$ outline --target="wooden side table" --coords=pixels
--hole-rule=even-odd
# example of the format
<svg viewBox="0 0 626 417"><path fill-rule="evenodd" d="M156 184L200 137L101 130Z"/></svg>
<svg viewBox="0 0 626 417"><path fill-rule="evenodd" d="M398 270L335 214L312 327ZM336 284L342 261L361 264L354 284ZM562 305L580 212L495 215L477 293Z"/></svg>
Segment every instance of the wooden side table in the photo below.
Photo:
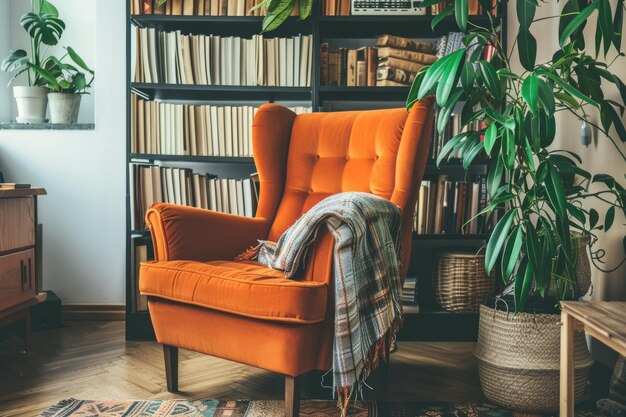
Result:
<svg viewBox="0 0 626 417"><path fill-rule="evenodd" d="M30 307L40 301L38 297L38 276L37 261L39 257L37 241L37 196L47 194L43 188L19 188L17 189L0 189L0 327L19 320L24 320L25 326L25 350L28 350L30 331Z"/></svg>
<svg viewBox="0 0 626 417"><path fill-rule="evenodd" d="M574 374L574 332L581 330L623 355L626 355L626 302L611 302L565 301L560 303L562 308L561 319L561 345L560 368L560 417L574 417L574 384L573 380Z"/></svg>

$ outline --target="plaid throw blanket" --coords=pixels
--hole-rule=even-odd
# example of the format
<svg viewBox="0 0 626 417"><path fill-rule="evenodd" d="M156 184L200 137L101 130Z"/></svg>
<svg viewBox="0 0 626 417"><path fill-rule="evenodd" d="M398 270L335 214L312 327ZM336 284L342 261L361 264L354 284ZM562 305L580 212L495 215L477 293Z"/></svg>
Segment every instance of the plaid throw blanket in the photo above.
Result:
<svg viewBox="0 0 626 417"><path fill-rule="evenodd" d="M335 243L333 259L336 303L335 312L335 335L333 351L333 387L337 390L344 412L352 393L361 391L363 382L369 374L378 364L380 358L385 359L386 348L392 343L401 322L401 297L402 275L400 247L400 209L388 200L367 193L347 192L330 196L313 207L292 225L280 238L278 242L261 241L260 245L239 256L238 259L254 259L271 268L284 271L286 276L291 277L303 266L308 247L315 241L321 227L325 225L334 237Z"/></svg>

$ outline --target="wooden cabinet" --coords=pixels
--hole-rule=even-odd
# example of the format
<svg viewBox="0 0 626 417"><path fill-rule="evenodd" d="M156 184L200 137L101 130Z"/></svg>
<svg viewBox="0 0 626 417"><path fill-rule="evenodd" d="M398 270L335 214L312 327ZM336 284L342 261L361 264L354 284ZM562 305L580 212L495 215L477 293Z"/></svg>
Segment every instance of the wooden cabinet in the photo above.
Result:
<svg viewBox="0 0 626 417"><path fill-rule="evenodd" d="M37 302L36 296L38 292L37 283L37 238L36 234L37 226L37 196L45 194L45 190L37 187L27 189L0 189L0 326L19 320L24 318L26 326L26 347L28 343L30 312L29 307Z"/></svg>

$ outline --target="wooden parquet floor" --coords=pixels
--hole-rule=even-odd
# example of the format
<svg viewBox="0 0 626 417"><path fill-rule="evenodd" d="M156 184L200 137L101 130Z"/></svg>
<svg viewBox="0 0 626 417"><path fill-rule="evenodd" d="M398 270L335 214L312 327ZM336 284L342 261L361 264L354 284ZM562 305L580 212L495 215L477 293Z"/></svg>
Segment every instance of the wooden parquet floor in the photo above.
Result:
<svg viewBox="0 0 626 417"><path fill-rule="evenodd" d="M166 391L161 346L153 342L125 342L123 322L85 322L75 321L60 329L33 333L33 346L29 354L19 353L22 341L14 337L0 343L0 417L25 417L34 416L64 398L97 399L282 399L284 387L282 376L255 368L187 351L180 351L180 392L172 395ZM471 353L474 343L415 343L403 342L392 356L387 384L381 384L381 379L373 375L370 384L378 388L372 392L366 393L366 397L379 399L453 402L478 401L482 400L475 361ZM305 380L304 398L328 398L329 392L320 388L320 375L312 375Z"/></svg>

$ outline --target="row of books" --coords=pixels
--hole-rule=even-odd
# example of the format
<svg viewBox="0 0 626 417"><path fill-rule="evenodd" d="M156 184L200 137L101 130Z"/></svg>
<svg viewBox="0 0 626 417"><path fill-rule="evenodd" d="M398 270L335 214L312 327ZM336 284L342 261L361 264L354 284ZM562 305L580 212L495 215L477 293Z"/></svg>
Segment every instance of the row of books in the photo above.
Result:
<svg viewBox="0 0 626 417"><path fill-rule="evenodd" d="M148 208L155 202L162 202L195 207L244 216L255 216L258 199L258 190L255 178L238 179L226 178L219 178L210 174L202 175L194 172L189 168L168 167L146 164L134 164L130 165L131 203L131 229L136 230L142 230L146 228L144 217Z"/></svg>
<svg viewBox="0 0 626 417"><path fill-rule="evenodd" d="M160 15L210 16L265 16L265 8L254 8L258 2L255 0L168 0L164 2L156 0L133 0L131 3L131 14L136 15L149 15L153 14ZM298 2L292 13L293 17L299 15L299 9Z"/></svg>
<svg viewBox="0 0 626 417"><path fill-rule="evenodd" d="M131 99L131 153L147 154L236 157L252 157L252 123L257 107L249 106L232 106L194 105L143 100L132 94ZM298 114L311 112L311 107L291 107L291 110Z"/></svg>
<svg viewBox="0 0 626 417"><path fill-rule="evenodd" d="M136 47L135 82L144 83L191 84L204 85L285 86L305 87L311 85L312 51L312 35L300 35L287 38L265 38L261 35L255 35L250 39L209 35L186 35L178 31L172 32L158 31L153 28L136 28Z"/></svg>
<svg viewBox="0 0 626 417"><path fill-rule="evenodd" d="M481 15L487 12L493 15L496 15L496 10L497 0L492 0L492 6L489 10L485 10L481 1L477 0L467 0L468 14L469 16ZM449 1L442 2L435 4L430 7L430 11L431 15L437 15L449 8L455 7L454 0L447 0Z"/></svg>
<svg viewBox="0 0 626 417"><path fill-rule="evenodd" d="M320 50L321 84L326 85L355 86L387 86L410 85L419 69L436 61L437 57L433 53L433 43L414 40L386 34L376 37L376 48L364 47L357 49L340 48L331 50L328 43L321 43Z"/></svg>
<svg viewBox="0 0 626 417"><path fill-rule="evenodd" d="M486 176L478 175L467 181L452 181L445 175L440 175L436 181L423 180L421 184L414 219L414 231L418 234L465 234L488 233L493 225L482 216L476 219L470 220L479 212L487 206L488 200L486 186Z"/></svg>

